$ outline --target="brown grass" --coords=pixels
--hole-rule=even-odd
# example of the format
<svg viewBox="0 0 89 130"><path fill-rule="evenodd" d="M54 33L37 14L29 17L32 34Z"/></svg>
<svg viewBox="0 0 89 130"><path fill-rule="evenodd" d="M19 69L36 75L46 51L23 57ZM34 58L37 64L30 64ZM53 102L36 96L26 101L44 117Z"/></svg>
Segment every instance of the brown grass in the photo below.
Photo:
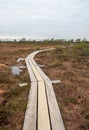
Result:
<svg viewBox="0 0 89 130"><path fill-rule="evenodd" d="M30 82L28 74L27 69L23 69L25 70L19 75L21 76L16 76L11 74L11 70L10 67L14 65L18 65L23 64L21 63L17 63L17 59L21 57L24 58L30 53L35 50L47 48L55 46L55 45L50 44L34 43L0 43L0 130L22 130L24 118L24 116L26 108L28 95L30 86ZM24 83L22 82L27 82L28 84L28 86L21 88L19 87L19 83ZM25 62L23 62L24 66L25 64Z"/></svg>
<svg viewBox="0 0 89 130"><path fill-rule="evenodd" d="M45 66L46 67L42 68L47 75L52 79L59 79L63 82L60 84L58 84L54 85L54 90L57 98L58 104L60 108L65 126L66 128L66 130L89 130L89 57L88 52L87 50L87 55L81 55L83 54L85 49L88 50L89 46L88 44L86 49L86 47L82 48L80 44L80 47L78 44L77 47L72 47L62 49L59 47L55 48L57 49L49 52L45 52L37 55L36 58L38 63L40 64L44 64ZM79 49L78 47L79 46Z"/></svg>

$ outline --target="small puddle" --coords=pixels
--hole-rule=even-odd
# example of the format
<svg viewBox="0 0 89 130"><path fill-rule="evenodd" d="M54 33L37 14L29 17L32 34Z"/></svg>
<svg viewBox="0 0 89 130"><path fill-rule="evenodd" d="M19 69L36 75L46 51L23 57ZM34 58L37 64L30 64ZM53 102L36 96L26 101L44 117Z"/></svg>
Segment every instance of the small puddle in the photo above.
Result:
<svg viewBox="0 0 89 130"><path fill-rule="evenodd" d="M11 73L14 75L20 75L20 73L24 70L21 69L17 66L12 66L11 69Z"/></svg>

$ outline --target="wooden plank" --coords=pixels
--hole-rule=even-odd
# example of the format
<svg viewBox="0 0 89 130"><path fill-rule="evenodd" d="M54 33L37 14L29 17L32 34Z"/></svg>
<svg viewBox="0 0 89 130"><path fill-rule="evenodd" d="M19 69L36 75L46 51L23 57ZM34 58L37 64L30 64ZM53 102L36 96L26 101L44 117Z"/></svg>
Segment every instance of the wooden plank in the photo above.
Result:
<svg viewBox="0 0 89 130"><path fill-rule="evenodd" d="M37 69L34 65L35 64L31 63L31 66L36 77L38 81L38 130L51 130L50 125L49 115L48 110L47 102L45 90L45 86L43 78L42 78Z"/></svg>
<svg viewBox="0 0 89 130"><path fill-rule="evenodd" d="M31 81L31 86L28 99L27 107L25 115L24 123L23 128L23 130L36 130L37 120L37 81L32 70L28 61L28 57L25 59L29 74Z"/></svg>
<svg viewBox="0 0 89 130"><path fill-rule="evenodd" d="M43 79L37 70L37 69L32 62L31 60L30 64L35 76L36 76L37 81L43 81Z"/></svg>
<svg viewBox="0 0 89 130"><path fill-rule="evenodd" d="M45 89L44 82L40 81L42 82L38 82L38 130L51 130L50 125L50 123L49 116L47 103Z"/></svg>
<svg viewBox="0 0 89 130"><path fill-rule="evenodd" d="M59 108L57 102L53 88L52 84L51 83L51 82L46 81L46 86L47 96L49 107L50 116L51 122L52 130L56 130L54 129L59 130L65 130L63 122Z"/></svg>
<svg viewBox="0 0 89 130"><path fill-rule="evenodd" d="M37 116L37 82L32 82L31 85L31 87L28 100L27 109L26 110L24 123L23 130L36 130Z"/></svg>
<svg viewBox="0 0 89 130"><path fill-rule="evenodd" d="M37 81L34 74L30 65L30 60L29 62L28 56L25 60L27 67L30 78L31 82L37 82Z"/></svg>
<svg viewBox="0 0 89 130"><path fill-rule="evenodd" d="M40 73L43 78L44 78L46 87L47 95L48 102L50 115L51 122L52 128L52 130L56 130L54 129L59 130L65 130L64 126L60 112L57 102L53 88L52 84L50 79L48 78L47 77L43 71L38 67L40 66L37 66L37 69Z"/></svg>
<svg viewBox="0 0 89 130"><path fill-rule="evenodd" d="M50 116L52 130L65 130L62 118L60 112L57 102L53 88L51 81L40 68L34 60L32 60L35 65L35 66L44 80L46 85L47 96L49 108Z"/></svg>
<svg viewBox="0 0 89 130"><path fill-rule="evenodd" d="M51 81L43 71L36 62L32 59L33 65L34 63L36 68L37 66L37 69L42 77L44 79L49 81L50 83Z"/></svg>
<svg viewBox="0 0 89 130"><path fill-rule="evenodd" d="M37 129L37 130L65 130L64 126L60 112L55 95L51 81L44 73L33 59L36 54L42 51L42 50L40 51L36 51L30 54L27 58L29 62L28 66L30 65L31 68L28 70L33 70L31 71L35 73L33 74L31 74L35 76L33 76L34 77L37 79L38 83L38 107L37 111L38 116L34 118L34 121L33 119L32 123L37 119L37 127L36 129L36 124L34 129L32 125L32 128L30 127L31 123L31 121L30 120L29 130ZM28 103L29 104L27 108L28 108L33 105L31 105ZM26 126L24 125L26 129L23 130L28 130ZM27 112L29 116L29 110L27 109L28 112ZM51 122L51 127L50 124L50 120ZM32 81L33 78L30 80ZM31 78L32 76L30 74ZM30 102L30 101L31 100L27 101ZM34 116L33 114L32 118ZM25 120L27 118L26 116ZM49 112L48 110L49 107ZM30 114L31 116L31 113ZM28 123L29 125L29 122Z"/></svg>

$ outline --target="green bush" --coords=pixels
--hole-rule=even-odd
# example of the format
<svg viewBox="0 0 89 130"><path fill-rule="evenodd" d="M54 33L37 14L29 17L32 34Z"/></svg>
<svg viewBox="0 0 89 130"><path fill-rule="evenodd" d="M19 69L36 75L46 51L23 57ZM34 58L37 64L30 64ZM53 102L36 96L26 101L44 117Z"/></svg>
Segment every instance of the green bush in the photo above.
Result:
<svg viewBox="0 0 89 130"><path fill-rule="evenodd" d="M69 97L64 100L65 105L67 105L69 103L76 104L77 103L76 99L72 97Z"/></svg>
<svg viewBox="0 0 89 130"><path fill-rule="evenodd" d="M73 47L76 49L89 49L89 44L87 43L80 43L78 44L77 44Z"/></svg>
<svg viewBox="0 0 89 130"><path fill-rule="evenodd" d="M81 54L83 56L89 56L89 48L85 48L85 50L84 48Z"/></svg>

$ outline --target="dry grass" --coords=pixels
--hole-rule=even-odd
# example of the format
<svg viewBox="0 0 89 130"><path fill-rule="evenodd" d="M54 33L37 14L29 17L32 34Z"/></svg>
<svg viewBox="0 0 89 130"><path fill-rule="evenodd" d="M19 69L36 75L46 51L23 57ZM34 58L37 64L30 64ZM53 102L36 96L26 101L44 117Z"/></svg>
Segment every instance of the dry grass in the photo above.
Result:
<svg viewBox="0 0 89 130"><path fill-rule="evenodd" d="M21 130L23 125L24 116L26 108L27 103L27 99L29 91L30 85L28 73L26 69L22 72L20 76L15 76L11 74L10 66L17 65L21 64L21 63L17 63L17 59L20 57L24 58L30 53L35 50L53 47L56 47L56 50L51 51L42 53L35 57L38 63L46 65L43 69L48 76L52 79L59 79L63 82L60 84L54 85L54 88L56 95L62 114L66 129L69 130L88 130L89 128L89 75L89 63L88 46L78 45L74 47L67 48L61 49L59 45L55 44L51 44L45 43L47 44L35 43L11 43L5 44L7 43L3 43L1 44L0 45L0 130ZM21 88L19 88L18 84L23 82L28 82L28 86ZM24 65L26 63L24 62L23 62Z"/></svg>
<svg viewBox="0 0 89 130"><path fill-rule="evenodd" d="M22 63L17 63L17 59L21 57L24 58L30 53L35 50L47 48L55 46L55 45L50 44L34 43L0 43L0 130L22 130L23 122L24 120L24 116L26 108L28 95L30 86L30 82L28 74L27 69L23 69L25 70L19 75L21 76L16 76L11 74L11 70L10 67L14 65L21 65ZM24 83L22 82L27 82L28 84L28 86L21 88L19 87L19 83ZM25 64L25 62L23 62L24 66Z"/></svg>
<svg viewBox="0 0 89 130"><path fill-rule="evenodd" d="M63 119L66 129L67 130L89 130L89 57L88 52L89 48L89 44L82 45L80 44L77 45L73 47L69 47L62 49L61 49L59 45L55 50L48 52L39 54L35 57L39 60L36 61L40 64L44 64L45 66L46 67L42 68L47 75L52 79L59 79L63 82L60 84L58 84L54 85L54 88L58 103L59 104Z"/></svg>

